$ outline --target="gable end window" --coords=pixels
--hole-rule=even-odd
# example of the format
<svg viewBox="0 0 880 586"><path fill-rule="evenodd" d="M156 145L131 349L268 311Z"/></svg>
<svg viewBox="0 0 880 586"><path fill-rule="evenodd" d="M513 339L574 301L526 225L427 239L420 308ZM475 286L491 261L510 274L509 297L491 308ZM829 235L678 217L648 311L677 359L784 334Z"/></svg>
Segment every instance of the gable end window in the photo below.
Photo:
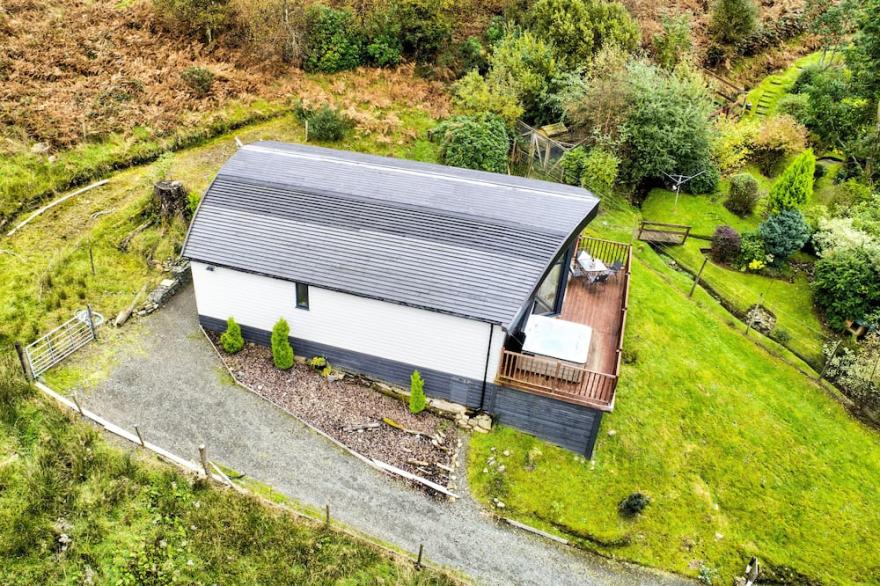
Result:
<svg viewBox="0 0 880 586"><path fill-rule="evenodd" d="M309 290L307 284L300 283L296 283L296 307L302 309L309 310Z"/></svg>

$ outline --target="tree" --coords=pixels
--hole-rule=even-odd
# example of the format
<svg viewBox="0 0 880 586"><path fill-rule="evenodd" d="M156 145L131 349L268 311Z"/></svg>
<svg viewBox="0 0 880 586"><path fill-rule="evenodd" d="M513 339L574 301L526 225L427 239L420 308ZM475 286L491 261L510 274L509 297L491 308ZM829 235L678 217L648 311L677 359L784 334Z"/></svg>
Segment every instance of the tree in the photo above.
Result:
<svg viewBox="0 0 880 586"><path fill-rule="evenodd" d="M157 8L157 12L165 18L170 26L181 29L188 35L195 36L210 44L216 39L217 34L227 28L231 22L228 0L154 0Z"/></svg>
<svg viewBox="0 0 880 586"><path fill-rule="evenodd" d="M440 159L445 164L459 167L489 171L499 173L506 173L508 154L510 144L507 130L503 121L495 115L488 114L480 116L459 116L444 121L434 129L433 135L439 138L440 146Z"/></svg>
<svg viewBox="0 0 880 586"><path fill-rule="evenodd" d="M289 326L284 318L280 318L273 328L271 336L271 347L274 365L278 368L284 370L290 369L293 365L294 361L294 353L289 341Z"/></svg>
<svg viewBox="0 0 880 586"><path fill-rule="evenodd" d="M751 152L751 159L755 161L763 173L767 175L772 175L784 158L804 150L807 142L807 130L793 118L787 115L779 115L763 119L756 123L749 147Z"/></svg>
<svg viewBox="0 0 880 586"><path fill-rule="evenodd" d="M409 402L409 409L412 414L417 414L423 411L426 407L426 397L424 389L424 381L419 371L418 370L414 370L411 376L411 382Z"/></svg>
<svg viewBox="0 0 880 586"><path fill-rule="evenodd" d="M711 9L711 15L710 32L719 43L732 45L746 37L756 30L757 22L757 8L753 0L716 0Z"/></svg>
<svg viewBox="0 0 880 586"><path fill-rule="evenodd" d="M853 74L853 85L861 95L876 103L880 97L880 0L865 0L857 14L856 22L858 30L846 56L847 63Z"/></svg>
<svg viewBox="0 0 880 586"><path fill-rule="evenodd" d="M880 251L876 247L848 247L836 249L825 255L816 262L813 286L814 301L825 313L830 325L837 329L842 329L847 319L857 319L880 308L880 289L877 285L880 280Z"/></svg>
<svg viewBox="0 0 880 586"><path fill-rule="evenodd" d="M855 25L856 6L853 0L807 0L804 11L808 24L808 30L821 38L822 56L820 63L825 63L829 53L835 53L845 37L853 32Z"/></svg>
<svg viewBox="0 0 880 586"><path fill-rule="evenodd" d="M397 0L393 9L396 20L400 28L400 39L404 53L412 58L418 63L426 63L433 59L446 45L451 37L451 28L450 24L440 11L441 4L432 0Z"/></svg>
<svg viewBox="0 0 880 586"><path fill-rule="evenodd" d="M616 155L601 147L596 146L589 151L583 162L583 167L580 182L581 186L599 195L610 195L614 185L617 180L620 161Z"/></svg>
<svg viewBox="0 0 880 586"><path fill-rule="evenodd" d="M348 10L339 10L320 4L312 4L306 12L306 23L308 40L304 63L305 71L316 72L335 72L357 67L363 63L364 38L358 27L353 14Z"/></svg>
<svg viewBox="0 0 880 586"><path fill-rule="evenodd" d="M682 61L688 55L692 48L691 30L692 24L692 16L689 11L675 17L664 15L662 19L663 30L652 38L652 44L656 63L667 69L672 69Z"/></svg>
<svg viewBox="0 0 880 586"><path fill-rule="evenodd" d="M804 116L804 124L817 135L822 144L831 148L839 148L845 152L849 150L849 144L861 133L863 128L872 121L873 107L869 100L854 93L850 73L841 67L832 67L824 69L811 70L799 91L807 96L807 106Z"/></svg>
<svg viewBox="0 0 880 586"><path fill-rule="evenodd" d="M490 92L499 96L514 96L527 122L544 121L547 117L543 111L548 95L552 93L551 84L559 72L553 50L550 44L528 31L509 29L496 46L490 58L486 82Z"/></svg>
<svg viewBox="0 0 880 586"><path fill-rule="evenodd" d="M814 180L815 164L816 159L811 149L808 149L796 157L772 186L768 198L768 210L772 213L778 213L785 210L801 208L812 196Z"/></svg>
<svg viewBox="0 0 880 586"><path fill-rule="evenodd" d="M453 89L453 103L458 111L468 115L475 115L490 113L497 115L511 128L522 115L524 111L517 96L511 91L500 91L496 88L491 88L485 78L479 74L476 70L472 70L454 84Z"/></svg>
<svg viewBox="0 0 880 586"><path fill-rule="evenodd" d="M703 172L701 176L685 184L685 188L694 193L707 193L715 190L719 177L718 169L712 159L710 114L712 107L705 84L699 74L690 70L671 72L637 60L628 66L629 101L621 133L626 138L623 147L623 169L625 178L633 184L656 183L663 181L666 172L691 175Z"/></svg>
<svg viewBox="0 0 880 586"><path fill-rule="evenodd" d="M244 339L243 339L240 326L236 323L233 317L229 317L227 321L227 329L220 337L220 341L221 345L226 352L232 354L239 352L244 347Z"/></svg>
<svg viewBox="0 0 880 586"><path fill-rule="evenodd" d="M629 51L635 49L639 40L638 28L623 5L613 0L539 0L532 5L527 16L530 28L547 41L556 47L561 64L566 68L572 69L587 66L594 54L607 44L613 44Z"/></svg>
<svg viewBox="0 0 880 586"><path fill-rule="evenodd" d="M750 173L742 173L732 176L729 194L724 204L727 209L741 217L747 216L753 213L756 204L760 196L759 189L759 185L756 179Z"/></svg>
<svg viewBox="0 0 880 586"><path fill-rule="evenodd" d="M811 231L802 214L796 210L784 210L778 214L771 216L759 225L758 231L764 243L765 251L773 256L773 264L780 264L795 252L801 249L810 237Z"/></svg>

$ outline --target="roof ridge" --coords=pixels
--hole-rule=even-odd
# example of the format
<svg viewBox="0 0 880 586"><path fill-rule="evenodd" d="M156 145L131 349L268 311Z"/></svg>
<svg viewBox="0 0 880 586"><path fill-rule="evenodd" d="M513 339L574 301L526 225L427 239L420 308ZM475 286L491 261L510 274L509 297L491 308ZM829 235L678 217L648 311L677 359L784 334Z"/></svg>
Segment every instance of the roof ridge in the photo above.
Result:
<svg viewBox="0 0 880 586"><path fill-rule="evenodd" d="M508 188L512 189L530 191L534 193L578 201L583 201L591 199L598 200L591 192L585 190L585 195L565 194L555 190L505 183L488 179L467 178L450 175L441 171L408 169L390 164L395 159L391 157L383 157L361 153L351 152L361 155L389 161L388 163L348 160L341 157L317 152L309 153L298 151L288 151L276 147L260 146L260 143L244 145L240 150L273 154L295 158L302 158L320 161L331 161L346 165L368 167L376 169L385 169L400 173L430 177L448 181Z"/></svg>

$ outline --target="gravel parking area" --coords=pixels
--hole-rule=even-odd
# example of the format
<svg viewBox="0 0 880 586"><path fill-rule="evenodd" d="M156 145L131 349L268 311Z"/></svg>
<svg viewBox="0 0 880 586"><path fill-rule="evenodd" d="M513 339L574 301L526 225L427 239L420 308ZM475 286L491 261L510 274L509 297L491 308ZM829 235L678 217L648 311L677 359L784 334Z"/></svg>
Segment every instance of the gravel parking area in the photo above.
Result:
<svg viewBox="0 0 880 586"><path fill-rule="evenodd" d="M238 380L254 392L309 423L360 454L382 461L444 486L448 485L454 455L458 447L458 433L453 422L427 411L414 415L402 401L385 395L350 377L331 382L306 364L297 364L287 372L274 368L271 351L265 347L247 343L241 351L232 355L219 351L222 358ZM211 334L210 338L219 349L218 336ZM406 430L399 429L385 421L393 422Z"/></svg>
<svg viewBox="0 0 880 586"><path fill-rule="evenodd" d="M322 507L329 502L336 520L412 553L423 543L428 560L459 570L483 584L554 585L601 585L688 584L682 578L592 556L539 538L497 522L468 496L466 486L458 486L463 497L454 502L430 497L410 485L378 472L270 403L232 383L217 355L199 328L191 285L143 323L143 334L134 349L118 348L121 361L111 369L108 379L81 397L85 407L130 430L137 423L150 441L196 461L198 443L206 444L210 458L271 486L306 505Z"/></svg>

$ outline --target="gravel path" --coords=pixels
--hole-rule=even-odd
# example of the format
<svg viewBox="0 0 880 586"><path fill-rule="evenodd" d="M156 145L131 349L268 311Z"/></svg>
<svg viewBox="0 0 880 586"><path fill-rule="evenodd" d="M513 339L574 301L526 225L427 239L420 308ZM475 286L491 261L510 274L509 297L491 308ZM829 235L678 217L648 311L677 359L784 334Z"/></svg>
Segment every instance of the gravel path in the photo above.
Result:
<svg viewBox="0 0 880 586"><path fill-rule="evenodd" d="M206 444L211 458L270 485L294 499L319 508L330 502L334 517L357 529L411 552L422 542L428 559L464 572L483 584L595 584L600 585L685 584L685 580L584 554L496 523L469 497L452 503L431 498L406 484L383 475L343 451L296 420L255 395L231 384L212 348L199 331L192 289L188 287L167 306L146 320L142 352L131 352L111 371L109 378L83 398L85 406L127 428L139 423L148 440L196 461L198 443Z"/></svg>

